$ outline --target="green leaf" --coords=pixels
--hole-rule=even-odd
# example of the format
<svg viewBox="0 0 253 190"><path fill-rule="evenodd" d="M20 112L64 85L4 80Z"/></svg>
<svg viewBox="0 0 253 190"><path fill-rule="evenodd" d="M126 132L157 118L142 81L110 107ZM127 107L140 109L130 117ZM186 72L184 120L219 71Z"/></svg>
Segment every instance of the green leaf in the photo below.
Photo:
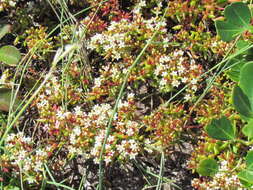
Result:
<svg viewBox="0 0 253 190"><path fill-rule="evenodd" d="M241 69L239 84L240 87L246 96L248 97L251 107L252 109L253 101L253 87L252 83L253 79L253 62L249 62L245 64Z"/></svg>
<svg viewBox="0 0 253 190"><path fill-rule="evenodd" d="M224 15L226 19L226 21L221 21L219 20L215 22L216 29L222 40L228 42L234 39L234 38L250 28L251 13L249 7L245 4L241 2L236 2L229 5L225 8Z"/></svg>
<svg viewBox="0 0 253 190"><path fill-rule="evenodd" d="M253 172L253 150L250 151L248 151L246 158L245 156L246 162L247 169L252 169Z"/></svg>
<svg viewBox="0 0 253 190"><path fill-rule="evenodd" d="M13 46L7 45L8 46L4 46L0 48L0 61L1 61L10 66L16 66L21 58L21 55L17 48Z"/></svg>
<svg viewBox="0 0 253 190"><path fill-rule="evenodd" d="M246 117L253 117L253 112L252 110L250 101L248 97L247 97L239 86L235 86L233 90L232 97L233 104L236 111L240 113L242 115Z"/></svg>
<svg viewBox="0 0 253 190"><path fill-rule="evenodd" d="M4 189L5 190L20 190L20 188L16 186L8 185L9 186L5 186Z"/></svg>
<svg viewBox="0 0 253 190"><path fill-rule="evenodd" d="M235 127L233 127L231 123L227 118L223 116L219 119L213 119L210 124L205 127L205 129L208 135L213 138L219 140L227 141L225 140L231 140L235 139Z"/></svg>
<svg viewBox="0 0 253 190"><path fill-rule="evenodd" d="M245 184L245 182L248 183L253 184L253 170L245 169L246 170L242 170L242 171L238 173L238 178L244 182Z"/></svg>
<svg viewBox="0 0 253 190"><path fill-rule="evenodd" d="M239 171L238 177L244 185L253 184L253 150L252 150L248 152L245 158L246 162L246 164L247 168L243 170L240 173Z"/></svg>
<svg viewBox="0 0 253 190"><path fill-rule="evenodd" d="M253 60L253 48L248 49L250 47L251 43L248 41L243 40L239 40L236 44L236 49L238 53L240 51L241 53L235 57L234 57L226 62L225 68L230 68L226 73L230 79L231 79L236 82L239 82L240 72L242 67L248 62ZM247 49L247 50L242 51L243 49Z"/></svg>
<svg viewBox="0 0 253 190"><path fill-rule="evenodd" d="M6 34L10 32L11 26L12 25L7 24L5 25L0 27L0 39L2 39Z"/></svg>
<svg viewBox="0 0 253 190"><path fill-rule="evenodd" d="M205 176L211 176L211 177L215 175L218 171L218 165L217 161L211 158L207 158L209 159L202 160L199 165L197 169L197 171L200 175Z"/></svg>
<svg viewBox="0 0 253 190"><path fill-rule="evenodd" d="M253 120L250 120L242 129L242 133L250 139L252 139L253 137Z"/></svg>
<svg viewBox="0 0 253 190"><path fill-rule="evenodd" d="M236 82L239 82L240 71L242 67L245 63L246 62L242 59L243 58L239 59L236 57L228 61L227 66L232 66L231 68L231 69L226 72L226 73L230 79ZM233 66L231 65L235 65Z"/></svg>
<svg viewBox="0 0 253 190"><path fill-rule="evenodd" d="M0 88L0 109L1 111L5 111L8 112L10 108L11 98L11 96L12 90L7 88ZM16 109L20 103L20 100L16 99L14 103L14 109Z"/></svg>

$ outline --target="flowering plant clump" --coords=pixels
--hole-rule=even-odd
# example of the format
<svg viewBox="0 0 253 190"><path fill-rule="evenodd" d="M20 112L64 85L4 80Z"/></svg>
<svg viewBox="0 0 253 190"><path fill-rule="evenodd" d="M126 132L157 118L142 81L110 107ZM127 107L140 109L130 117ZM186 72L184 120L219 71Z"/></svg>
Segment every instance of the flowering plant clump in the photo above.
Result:
<svg viewBox="0 0 253 190"><path fill-rule="evenodd" d="M17 4L18 0L2 0L0 3L0 11L2 11L6 9L8 9L15 8L16 4Z"/></svg>
<svg viewBox="0 0 253 190"><path fill-rule="evenodd" d="M251 1L237 2L230 4L225 0L188 0L159 1L133 0L128 1L116 0L106 0L64 1L56 0L24 2L3 0L0 3L0 11L7 19L6 24L0 31L0 39L6 34L1 43L15 44L0 49L0 60L3 65L0 70L0 138L0 186L4 189L91 189L138 189L149 188L164 189L178 186L182 189L194 188L198 190L212 189L223 190L250 189L253 183L252 175L252 126L253 110L251 81L252 65L252 48ZM131 178L126 182L118 179L121 175ZM123 168L128 168L134 174L126 173L122 174ZM182 169L183 175L172 177L175 181L169 179ZM175 169L183 158L183 165ZM187 186L181 185L187 180Z"/></svg>

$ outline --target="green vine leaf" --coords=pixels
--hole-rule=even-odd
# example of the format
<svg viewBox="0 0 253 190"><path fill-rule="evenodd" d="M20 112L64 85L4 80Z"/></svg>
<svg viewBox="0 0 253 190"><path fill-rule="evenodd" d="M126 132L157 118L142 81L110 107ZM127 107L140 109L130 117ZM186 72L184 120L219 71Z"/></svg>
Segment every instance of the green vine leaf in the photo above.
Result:
<svg viewBox="0 0 253 190"><path fill-rule="evenodd" d="M240 74L240 80L239 85L242 90L248 98L252 109L253 101L253 88L252 84L253 78L253 62L247 62L242 68Z"/></svg>
<svg viewBox="0 0 253 190"><path fill-rule="evenodd" d="M1 27L0 28L0 39L2 39L6 34L10 32L11 28L11 25L7 24Z"/></svg>
<svg viewBox="0 0 253 190"><path fill-rule="evenodd" d="M238 177L244 185L253 184L253 150L252 150L248 152L245 158L246 162L246 164L247 168L238 173Z"/></svg>
<svg viewBox="0 0 253 190"><path fill-rule="evenodd" d="M9 45L5 46L4 46L0 48L0 61L1 61L10 66L16 66L21 58L21 55L17 48L13 46Z"/></svg>
<svg viewBox="0 0 253 190"><path fill-rule="evenodd" d="M252 139L253 137L253 120L250 120L242 129L242 133L250 139Z"/></svg>
<svg viewBox="0 0 253 190"><path fill-rule="evenodd" d="M223 41L228 42L232 40L237 36L241 34L245 31L250 29L251 12L247 4L240 2L235 2L225 8L224 15L226 19L226 21L221 21L219 20L215 22L216 29L218 34L221 38Z"/></svg>
<svg viewBox="0 0 253 190"><path fill-rule="evenodd" d="M248 183L253 184L253 170L252 170L244 169L246 170L242 170L242 171L238 173L238 178L244 182L245 184L245 182Z"/></svg>
<svg viewBox="0 0 253 190"><path fill-rule="evenodd" d="M251 118L253 117L253 112L252 110L250 101L248 97L247 97L239 86L235 86L233 90L232 97L233 104L236 111L240 113L242 115L246 117Z"/></svg>
<svg viewBox="0 0 253 190"><path fill-rule="evenodd" d="M5 111L8 112L10 108L11 100L11 96L12 90L7 88L0 88L0 109L1 111ZM20 102L20 100L16 99L14 103L14 108L15 110L18 106Z"/></svg>
<svg viewBox="0 0 253 190"><path fill-rule="evenodd" d="M236 50L237 52L241 51L241 52L242 53L237 56L233 58L228 60L226 64L226 67L230 68L226 73L228 77L232 80L236 82L239 82L240 72L242 67L248 62L253 60L253 48L251 48L246 51L242 51L243 49L246 49L250 47L251 43L248 41L242 40L238 40L238 41L236 44Z"/></svg>
<svg viewBox="0 0 253 190"><path fill-rule="evenodd" d="M239 82L240 71L242 67L245 63L246 62L242 59L239 59L242 57L236 57L228 61L228 66L233 65L234 65L230 70L226 72L226 73L230 79L236 82Z"/></svg>
<svg viewBox="0 0 253 190"><path fill-rule="evenodd" d="M197 169L197 171L200 175L205 176L209 176L213 177L218 171L218 165L217 161L211 158L207 158L209 159L202 160L199 165Z"/></svg>
<svg viewBox="0 0 253 190"><path fill-rule="evenodd" d="M252 150L248 152L246 158L245 156L246 162L247 169L252 169L253 172L253 150Z"/></svg>
<svg viewBox="0 0 253 190"><path fill-rule="evenodd" d="M205 127L205 129L208 135L213 138L215 139L224 141L229 140L234 140L236 137L235 133L236 133L235 127L233 127L230 121L224 116L219 119L213 119L210 124Z"/></svg>

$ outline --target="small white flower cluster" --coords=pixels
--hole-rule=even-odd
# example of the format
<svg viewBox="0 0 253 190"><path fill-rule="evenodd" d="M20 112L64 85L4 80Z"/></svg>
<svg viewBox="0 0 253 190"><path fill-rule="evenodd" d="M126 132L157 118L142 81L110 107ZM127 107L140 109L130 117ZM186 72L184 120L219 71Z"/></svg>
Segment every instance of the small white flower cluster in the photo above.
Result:
<svg viewBox="0 0 253 190"><path fill-rule="evenodd" d="M7 157L5 154L8 154L8 160L12 165L16 167L21 169L22 171L27 173L30 172L40 172L44 170L43 162L47 159L48 155L47 151L51 151L42 148L38 148L35 152L32 148L33 146L33 142L32 138L28 137L25 136L24 133L20 132L16 134L12 133L8 134L6 138L6 151L4 155L1 155L0 157L2 156L3 159ZM32 183L31 177L30 179L28 176L27 181L30 183Z"/></svg>
<svg viewBox="0 0 253 190"><path fill-rule="evenodd" d="M95 123L98 127L101 126L105 126L107 124L108 120L112 113L112 107L108 104L104 103L106 104L102 104L93 106L92 110L88 113L88 117L91 118L97 118L92 122Z"/></svg>
<svg viewBox="0 0 253 190"><path fill-rule="evenodd" d="M133 10L133 13L138 15L139 14L141 13L141 9L146 6L146 4L145 0L140 0L136 5Z"/></svg>
<svg viewBox="0 0 253 190"><path fill-rule="evenodd" d="M87 45L87 49L95 50L100 53L107 58L111 58L114 60L118 60L122 58L127 58L132 55L131 48L135 49L134 44L137 42L132 40L131 31L136 34L136 28L138 28L138 33L145 32L149 31L149 36L144 37L148 39L152 36L152 33L158 30L160 35L162 34L161 38L165 43L164 47L168 47L168 40L169 42L168 33L166 27L166 20L159 20L156 16L149 19L144 19L139 15L138 19L134 19L132 22L126 19L122 19L118 22L112 21L108 27L107 30L102 33L98 33L91 37L91 38ZM141 1L141 8L144 3L144 1ZM143 40L143 44L147 42ZM139 43L142 41L138 42Z"/></svg>
<svg viewBox="0 0 253 190"><path fill-rule="evenodd" d="M120 154L125 158L129 157L131 159L135 159L135 158L137 155L139 150L139 146L137 142L133 139L129 139L131 140L124 140L119 144L117 145L117 149Z"/></svg>
<svg viewBox="0 0 253 190"><path fill-rule="evenodd" d="M124 26L126 27L130 23L125 19L123 19L119 22L111 22L111 24L108 28L107 32L105 32L101 34L97 34L93 36L88 44L87 48L90 49L99 51L99 47L101 46L106 53L106 54L110 54L112 59L118 60L122 57L122 53L125 51L120 51L127 46L126 45L125 41L127 36L125 32L119 33L121 32L114 32L114 30L116 30Z"/></svg>
<svg viewBox="0 0 253 190"><path fill-rule="evenodd" d="M188 84L190 87L187 92L184 98L187 102L188 101L192 98L192 94L197 91L198 87L198 79L196 78L194 73L198 72L197 73L201 72L198 65L197 66L195 62L191 57L189 58L185 56L184 55L184 51L180 50L176 50L170 55L162 55L160 58L158 63L155 68L154 73L157 78L158 78L159 82L159 86L161 90L164 90L169 87L177 88L179 85L184 84Z"/></svg>
<svg viewBox="0 0 253 190"><path fill-rule="evenodd" d="M205 189L212 190L220 190L235 189L239 189L244 190L244 189L237 176L236 173L231 173L229 168L228 167L228 162L224 160L220 162L220 168L218 173L216 174L215 175L212 180L207 180L201 181L201 180L196 178L192 180L192 186L198 189L199 190L207 190Z"/></svg>
<svg viewBox="0 0 253 190"><path fill-rule="evenodd" d="M0 0L0 11L3 11L5 9L3 8L10 7L15 7L18 1L19 0Z"/></svg>
<svg viewBox="0 0 253 190"><path fill-rule="evenodd" d="M99 163L99 159L100 153L102 149L103 141L104 143L105 134L105 130L102 130L99 135L95 137L95 143L93 149L91 151L91 155L95 157L94 161L97 165ZM115 142L115 137L111 135L110 135L107 140L107 144L105 146L105 151L104 160L108 165L111 162L115 153L114 149L113 151L112 143Z"/></svg>

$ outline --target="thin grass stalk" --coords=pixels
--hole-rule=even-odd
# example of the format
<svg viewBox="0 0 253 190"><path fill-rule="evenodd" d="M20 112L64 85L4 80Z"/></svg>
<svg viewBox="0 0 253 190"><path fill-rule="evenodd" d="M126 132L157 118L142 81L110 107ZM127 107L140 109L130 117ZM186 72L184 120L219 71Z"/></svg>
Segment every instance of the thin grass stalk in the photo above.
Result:
<svg viewBox="0 0 253 190"><path fill-rule="evenodd" d="M139 62L142 56L145 52L149 45L156 35L158 31L156 31L148 42L137 57L134 62L129 68L122 84L120 90L119 94L117 97L115 105L113 109L112 115L110 117L107 125L106 134L103 143L102 148L100 152L99 161L100 159L99 166L99 190L102 190L102 185L103 175L102 168L103 158L103 154L105 150L105 146L110 133L110 131L113 119L117 111L118 107L118 105L121 99L129 77L132 70Z"/></svg>
<svg viewBox="0 0 253 190"><path fill-rule="evenodd" d="M46 181L47 184L55 185L57 187L61 187L65 189L72 190L76 190L68 186L55 182L50 181Z"/></svg>
<svg viewBox="0 0 253 190"><path fill-rule="evenodd" d="M253 45L250 45L246 47L241 49L235 53L229 56L210 69L209 70L198 77L195 78L199 79L205 76L210 73L214 70L220 67L220 65L221 65L227 62L228 60L233 58L248 50L253 47ZM167 107L172 100L173 100L187 88L189 87L189 84L187 84L167 101L163 104L163 107Z"/></svg>
<svg viewBox="0 0 253 190"><path fill-rule="evenodd" d="M129 68L126 75L125 74L124 80L122 84L118 95L116 101L112 114L109 119L106 130L106 134L103 143L102 148L100 152L99 161L99 182L98 189L101 190L103 189L102 185L103 179L103 154L105 150L105 146L110 133L110 131L113 119L117 111L118 107L118 105L122 97L128 79L132 70L139 62L146 50L152 42L158 32L158 29L157 29L149 40L144 47L137 57L134 62ZM164 19L166 14L169 7L170 6L167 6L161 19Z"/></svg>
<svg viewBox="0 0 253 190"><path fill-rule="evenodd" d="M57 182L55 180L48 167L47 164L44 164L44 166L46 170L49 175L49 176L53 182L54 183L56 184ZM55 187L59 190L58 186Z"/></svg>
<svg viewBox="0 0 253 190"><path fill-rule="evenodd" d="M165 159L164 155L164 151L162 149L160 163L160 167L159 176L156 188L156 190L161 190L162 186L163 177L164 169L164 159Z"/></svg>
<svg viewBox="0 0 253 190"><path fill-rule="evenodd" d="M7 135L19 118L23 113L28 106L35 98L39 93L48 80L50 79L52 75L55 70L57 63L67 55L71 52L80 47L77 45L73 45L71 48L62 53L61 54L62 50L57 52L55 56L55 58L52 64L52 66L48 74L46 75L44 80L43 81L34 93L29 99L27 102L17 114L16 116L10 124L6 129L4 133L1 138L0 142L0 146L2 146L3 142L4 142Z"/></svg>
<svg viewBox="0 0 253 190"><path fill-rule="evenodd" d="M219 64L219 67L216 69L220 70L216 73L214 75L208 83L208 84L204 91L201 95L197 100L190 111L189 115L191 115L192 112L197 105L204 97L207 93L211 87L216 78L222 73L227 66L227 62L228 63L227 61L222 67L222 64ZM223 60L226 59L231 52L234 48L236 45L236 44L241 36L241 35L237 37L233 44L228 51L224 57Z"/></svg>

